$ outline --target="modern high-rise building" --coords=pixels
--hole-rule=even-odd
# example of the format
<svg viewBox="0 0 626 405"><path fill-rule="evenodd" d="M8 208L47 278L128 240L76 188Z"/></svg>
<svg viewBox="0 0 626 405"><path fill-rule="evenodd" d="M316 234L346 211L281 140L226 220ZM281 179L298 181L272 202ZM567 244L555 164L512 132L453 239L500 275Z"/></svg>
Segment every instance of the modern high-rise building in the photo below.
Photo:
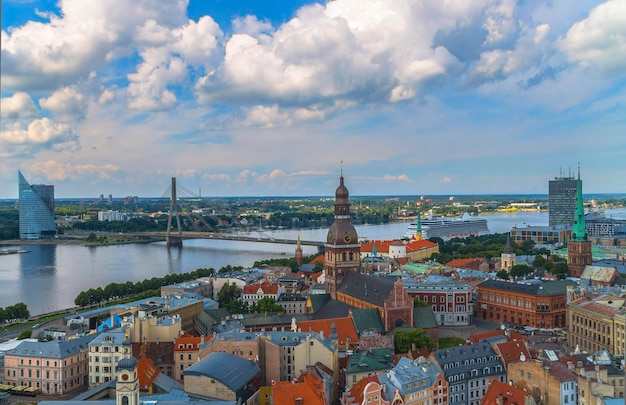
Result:
<svg viewBox="0 0 626 405"><path fill-rule="evenodd" d="M566 177L555 177L555 179L549 181L549 226L565 225L572 228L574 222L574 218L576 211L576 201L578 181L573 175Z"/></svg>
<svg viewBox="0 0 626 405"><path fill-rule="evenodd" d="M54 186L41 184L37 185L32 185L28 183L20 171L18 171L19 195L19 235L20 239L38 239L53 238L56 233L56 227L54 213Z"/></svg>

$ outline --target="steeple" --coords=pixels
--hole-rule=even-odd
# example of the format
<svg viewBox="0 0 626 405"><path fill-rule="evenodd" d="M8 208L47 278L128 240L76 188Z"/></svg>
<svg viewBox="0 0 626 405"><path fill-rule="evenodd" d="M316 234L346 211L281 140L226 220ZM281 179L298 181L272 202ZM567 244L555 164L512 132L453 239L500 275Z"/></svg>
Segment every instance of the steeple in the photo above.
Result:
<svg viewBox="0 0 626 405"><path fill-rule="evenodd" d="M510 238L510 233L507 233L507 239L505 248L503 252L504 253L508 254L515 253L515 252L511 245Z"/></svg>
<svg viewBox="0 0 626 405"><path fill-rule="evenodd" d="M584 212L583 200L582 193L582 182L580 176L580 163L578 166L577 193L577 200L576 211L572 230L571 239L573 241L587 241L586 222Z"/></svg>
<svg viewBox="0 0 626 405"><path fill-rule="evenodd" d="M416 229L415 240L421 240L422 238L421 216L421 210L418 210L417 217Z"/></svg>
<svg viewBox="0 0 626 405"><path fill-rule="evenodd" d="M298 230L297 241L295 252L295 259L298 265L302 265L303 259L303 251L301 245L300 234L300 230Z"/></svg>

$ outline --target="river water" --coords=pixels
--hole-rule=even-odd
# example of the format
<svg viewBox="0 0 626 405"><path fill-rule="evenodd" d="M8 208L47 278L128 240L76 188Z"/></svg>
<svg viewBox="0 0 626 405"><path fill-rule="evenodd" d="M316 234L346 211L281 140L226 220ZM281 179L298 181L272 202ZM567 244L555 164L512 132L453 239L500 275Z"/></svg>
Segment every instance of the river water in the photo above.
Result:
<svg viewBox="0 0 626 405"><path fill-rule="evenodd" d="M184 240L184 248L168 248L165 243L135 244L89 247L74 245L26 245L9 247L29 250L29 253L0 255L0 308L22 302L26 304L31 314L45 313L74 306L73 301L80 291L90 288L103 287L112 282L139 281L172 273L188 272L200 268L211 268L219 269L227 265L250 267L255 261L269 258L292 257L296 246L257 242L241 242L199 239L195 240ZM491 233L507 233L512 226L548 225L548 212L512 212L486 215ZM364 225L356 227L359 236L371 239L400 239L405 233L408 223L399 222L382 225ZM261 238L276 238L297 239L298 230L267 230L260 232L250 232L245 235ZM301 229L300 234L302 240L325 241L327 229ZM626 209L606 211L606 215L616 218L626 218ZM304 255L316 254L317 250L314 246L303 246Z"/></svg>

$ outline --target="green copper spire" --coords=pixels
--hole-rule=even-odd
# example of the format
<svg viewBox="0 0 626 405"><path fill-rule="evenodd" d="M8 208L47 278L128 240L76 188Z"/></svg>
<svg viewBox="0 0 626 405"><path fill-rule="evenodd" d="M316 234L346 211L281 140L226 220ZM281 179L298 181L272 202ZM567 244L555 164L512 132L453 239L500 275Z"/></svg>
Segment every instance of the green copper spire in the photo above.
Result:
<svg viewBox="0 0 626 405"><path fill-rule="evenodd" d="M416 232L421 234L422 233L421 220L421 212L422 211L418 210L417 223L416 228Z"/></svg>
<svg viewBox="0 0 626 405"><path fill-rule="evenodd" d="M580 178L580 164L578 167L577 195L577 204L573 227L571 237L571 241L586 241L587 239L586 224L584 212L582 192L582 182Z"/></svg>

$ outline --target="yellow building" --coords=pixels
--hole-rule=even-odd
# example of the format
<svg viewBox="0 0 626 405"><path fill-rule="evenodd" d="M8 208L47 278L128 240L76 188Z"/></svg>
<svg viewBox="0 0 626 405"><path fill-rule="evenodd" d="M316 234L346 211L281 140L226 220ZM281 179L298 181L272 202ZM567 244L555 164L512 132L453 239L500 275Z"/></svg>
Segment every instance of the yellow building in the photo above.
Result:
<svg viewBox="0 0 626 405"><path fill-rule="evenodd" d="M569 347L573 350L577 348L584 353L590 353L605 349L614 354L620 354L624 352L624 298L610 295L594 297L586 296L568 303L566 312L568 329L567 338Z"/></svg>

